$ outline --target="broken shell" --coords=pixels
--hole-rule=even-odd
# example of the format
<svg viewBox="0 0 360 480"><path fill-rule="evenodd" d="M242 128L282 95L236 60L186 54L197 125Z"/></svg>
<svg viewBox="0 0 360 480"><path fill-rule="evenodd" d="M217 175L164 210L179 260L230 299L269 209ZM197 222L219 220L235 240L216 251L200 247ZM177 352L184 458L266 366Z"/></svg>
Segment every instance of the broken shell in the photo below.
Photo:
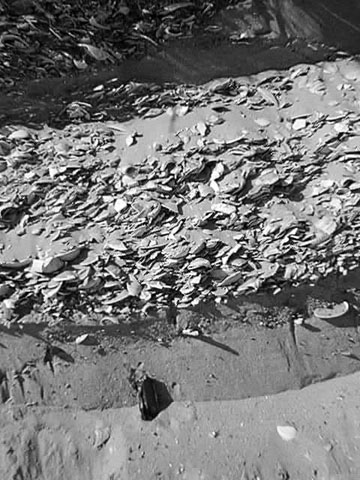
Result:
<svg viewBox="0 0 360 480"><path fill-rule="evenodd" d="M109 439L111 435L111 429L110 427L106 427L100 428L101 427L96 427L94 434L94 447L98 449L101 449Z"/></svg>
<svg viewBox="0 0 360 480"><path fill-rule="evenodd" d="M75 339L75 343L77 344L81 344L85 342L88 337L88 334L84 334L79 336Z"/></svg>
<svg viewBox="0 0 360 480"><path fill-rule="evenodd" d="M223 203L216 203L211 206L211 209L216 212L225 214L226 215L230 215L234 213L236 213L236 208L235 206Z"/></svg>
<svg viewBox="0 0 360 480"><path fill-rule="evenodd" d="M55 282L68 282L73 281L77 279L77 275L74 272L66 271L59 274L52 279Z"/></svg>
<svg viewBox="0 0 360 480"><path fill-rule="evenodd" d="M125 199L120 198L115 201L114 208L117 213L119 213L123 211L127 208L128 204Z"/></svg>
<svg viewBox="0 0 360 480"><path fill-rule="evenodd" d="M198 337L200 334L201 333L197 330L189 329L183 329L182 332L183 335L193 337Z"/></svg>
<svg viewBox="0 0 360 480"><path fill-rule="evenodd" d="M139 281L133 276L130 277L130 281L131 282L127 283L127 290L130 296L138 297L140 295L142 288L142 287Z"/></svg>
<svg viewBox="0 0 360 480"><path fill-rule="evenodd" d="M31 135L29 131L25 129L19 129L14 131L7 137L11 140L20 140L27 139L31 137Z"/></svg>
<svg viewBox="0 0 360 480"><path fill-rule="evenodd" d="M314 311L314 316L321 319L331 319L338 318L344 315L348 312L349 308L349 306L348 302L344 301L344 302L334 306L326 308L316 308Z"/></svg>
<svg viewBox="0 0 360 480"><path fill-rule="evenodd" d="M59 255L56 257L64 262L70 262L74 260L78 257L82 250L82 248L81 247L77 247L73 249Z"/></svg>
<svg viewBox="0 0 360 480"><path fill-rule="evenodd" d="M294 122L292 128L296 131L298 131L305 128L307 124L307 123L306 119L302 118L296 118Z"/></svg>
<svg viewBox="0 0 360 480"><path fill-rule="evenodd" d="M97 344L98 343L95 337L88 334L84 334L79 336L75 339L75 343L78 345L82 345L93 346Z"/></svg>
<svg viewBox="0 0 360 480"><path fill-rule="evenodd" d="M225 279L220 282L219 286L222 286L220 287L231 285L239 281L243 276L243 272L236 272L232 274L231 274L225 278Z"/></svg>
<svg viewBox="0 0 360 480"><path fill-rule="evenodd" d="M42 273L47 274L51 274L59 270L63 267L64 264L59 258L55 257L50 257L52 258L45 259L42 263Z"/></svg>
<svg viewBox="0 0 360 480"><path fill-rule="evenodd" d="M189 263L188 268L190 270L194 270L202 268L211 268L211 264L208 259L200 258L200 257L193 260Z"/></svg>
<svg viewBox="0 0 360 480"><path fill-rule="evenodd" d="M267 127L272 123L266 118L257 118L256 120L255 118L255 123L261 127L263 128Z"/></svg>

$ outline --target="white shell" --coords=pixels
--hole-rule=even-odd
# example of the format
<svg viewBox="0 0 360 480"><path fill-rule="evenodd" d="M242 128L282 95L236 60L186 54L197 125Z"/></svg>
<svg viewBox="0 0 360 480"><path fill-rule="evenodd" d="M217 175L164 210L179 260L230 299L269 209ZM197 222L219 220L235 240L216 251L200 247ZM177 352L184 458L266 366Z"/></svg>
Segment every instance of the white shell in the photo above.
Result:
<svg viewBox="0 0 360 480"><path fill-rule="evenodd" d="M285 441L290 441L294 439L296 437L297 431L294 427L287 425L285 426L277 426L277 431L280 437Z"/></svg>

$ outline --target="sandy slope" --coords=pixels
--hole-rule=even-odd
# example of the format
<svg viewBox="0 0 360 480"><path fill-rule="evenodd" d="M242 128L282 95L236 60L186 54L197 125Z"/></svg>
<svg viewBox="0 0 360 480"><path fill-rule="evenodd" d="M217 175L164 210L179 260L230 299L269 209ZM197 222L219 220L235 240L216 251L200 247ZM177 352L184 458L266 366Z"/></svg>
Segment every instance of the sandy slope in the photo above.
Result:
<svg viewBox="0 0 360 480"><path fill-rule="evenodd" d="M225 480L254 479L357 479L360 474L359 436L360 416L358 399L360 392L360 373L308 387L299 392L291 391L273 396L236 401L174 403L152 422L142 422L137 407L113 410L88 412L72 410L2 407L1 414L0 475L2 479L60 480L187 479L197 480L214 479ZM289 441L281 439L276 427L289 425L296 429L296 437Z"/></svg>

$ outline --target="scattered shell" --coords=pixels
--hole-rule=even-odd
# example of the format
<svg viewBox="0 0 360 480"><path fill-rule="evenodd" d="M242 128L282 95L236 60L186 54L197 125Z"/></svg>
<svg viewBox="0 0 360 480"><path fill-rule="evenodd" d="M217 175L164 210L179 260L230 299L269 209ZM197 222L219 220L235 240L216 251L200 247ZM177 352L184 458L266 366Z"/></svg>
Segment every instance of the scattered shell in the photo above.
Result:
<svg viewBox="0 0 360 480"><path fill-rule="evenodd" d="M344 315L348 312L349 308L349 303L345 301L339 304L338 304L331 307L323 308L317 308L314 310L314 314L317 318L324 319L331 319L338 318Z"/></svg>
<svg viewBox="0 0 360 480"><path fill-rule="evenodd" d="M349 124L346 122L339 122L341 123L336 123L334 126L334 130L339 133L347 133L349 130Z"/></svg>
<svg viewBox="0 0 360 480"><path fill-rule="evenodd" d="M29 131L25 129L20 129L12 132L8 137L11 140L22 140L27 139L31 137L31 135Z"/></svg>
<svg viewBox="0 0 360 480"><path fill-rule="evenodd" d="M235 273L228 275L225 279L220 282L219 286L228 286L233 284L237 282L243 278L244 274L243 272L235 272Z"/></svg>
<svg viewBox="0 0 360 480"><path fill-rule="evenodd" d="M33 272L47 274L51 274L61 269L64 265L64 264L59 258L55 257L52 257L44 260L40 260L36 259L32 262L31 271Z"/></svg>
<svg viewBox="0 0 360 480"><path fill-rule="evenodd" d="M98 47L89 44L83 43L79 43L78 45L86 49L89 55L98 61L103 61L110 60L111 58L109 54L104 50Z"/></svg>
<svg viewBox="0 0 360 480"><path fill-rule="evenodd" d="M96 426L94 433L94 439L93 444L95 448L100 449L104 446L111 436L111 429L109 426L105 427Z"/></svg>
<svg viewBox="0 0 360 480"><path fill-rule="evenodd" d="M136 136L134 134L130 134L132 135L127 136L125 140L126 145L129 147L135 144L136 142Z"/></svg>
<svg viewBox="0 0 360 480"><path fill-rule="evenodd" d="M322 218L318 219L314 222L314 227L315 225L316 229L329 236L333 235L337 229L338 228L338 224L335 218L333 218L329 216L323 216Z"/></svg>
<svg viewBox="0 0 360 480"><path fill-rule="evenodd" d="M125 210L128 206L128 205L127 201L121 198L120 198L118 199L117 199L114 205L114 207L115 211L119 213Z"/></svg>
<svg viewBox="0 0 360 480"><path fill-rule="evenodd" d="M138 281L135 276L131 275L130 276L130 281L127 285L127 288L129 295L136 297L137 297L141 294L142 288L141 284Z"/></svg>
<svg viewBox="0 0 360 480"><path fill-rule="evenodd" d="M188 264L188 268L189 270L193 270L205 268L211 268L211 264L209 260L202 258L201 259L200 257L193 260Z"/></svg>
<svg viewBox="0 0 360 480"><path fill-rule="evenodd" d="M115 305L123 302L128 299L131 295L125 290L119 294L104 301L104 304L109 305Z"/></svg>
<svg viewBox="0 0 360 480"><path fill-rule="evenodd" d="M63 272L54 277L53 276L53 281L56 282L69 282L73 281L77 279L77 277L76 273L70 271L67 271Z"/></svg>
<svg viewBox="0 0 360 480"><path fill-rule="evenodd" d="M255 119L255 121L256 124L263 128L267 127L271 124L270 120L269 120L265 118L259 118Z"/></svg>
<svg viewBox="0 0 360 480"><path fill-rule="evenodd" d="M302 118L297 118L293 123L292 128L296 131L298 131L303 129L306 127L307 123L306 119Z"/></svg>
<svg viewBox="0 0 360 480"><path fill-rule="evenodd" d="M203 121L199 122L198 123L196 126L197 129L200 134L200 135L204 136L208 133L209 129L205 122L201 122Z"/></svg>
<svg viewBox="0 0 360 480"><path fill-rule="evenodd" d="M216 212L225 214L226 215L230 215L234 213L236 213L236 207L233 205L231 205L223 203L216 203L211 206L211 209Z"/></svg>
<svg viewBox="0 0 360 480"><path fill-rule="evenodd" d="M341 66L341 72L346 79L352 81L360 81L360 69L357 63L353 60L354 61L350 61L345 64Z"/></svg>
<svg viewBox="0 0 360 480"><path fill-rule="evenodd" d="M88 338L88 334L84 334L79 336L75 339L75 343L77 344L80 344L84 343L87 339Z"/></svg>
<svg viewBox="0 0 360 480"><path fill-rule="evenodd" d="M82 248L81 247L77 247L70 250L68 251L60 254L58 255L57 256L58 259L64 262L71 262L75 260L80 254L82 250Z"/></svg>
<svg viewBox="0 0 360 480"><path fill-rule="evenodd" d="M95 338L89 334L84 334L79 336L75 339L75 343L78 345L83 345L92 346L97 344L98 343Z"/></svg>
<svg viewBox="0 0 360 480"><path fill-rule="evenodd" d="M299 66L287 77L266 77L266 81L246 85L232 79L213 82L211 87L160 88L113 79L89 89L85 102L70 102L63 113L67 126L62 132L51 128L33 132L25 127L15 127L0 136L0 169L8 167L0 182L3 198L0 210L1 262L4 283L11 282L11 294L20 292L27 298L45 296L44 309L61 317L63 309L83 307L94 298L98 313L109 315L130 314L135 310L146 312L149 305L159 306L174 301L175 307L189 309L201 301L214 300L221 302L228 293L237 296L257 291L263 284L277 293L284 285L314 280L336 270L345 273L357 264L356 240L359 224L356 204L359 185L357 162L360 156L353 135L340 135L335 151L328 142L332 135L357 132L357 117L350 111L336 111L329 116L315 112L284 121L286 139L279 132L270 140L259 128L254 138L246 131L231 133L217 116L230 110L234 103L264 114L290 105L286 93L295 81L314 93L324 94L324 82L311 79L311 66ZM127 98L135 115L149 118L159 115L169 106L169 139L153 139L157 145L129 166L120 160L116 141L121 140L131 147L141 135L126 130L123 123L101 124L104 111L99 111L96 99ZM178 117L187 113L196 105L209 105L216 115L206 114L206 121L195 121L191 128L176 123ZM111 60L113 54L82 44L84 55ZM332 159L336 158L337 176L320 168L315 159L328 155L327 167L333 167ZM262 129L272 124L273 114L268 118L251 116ZM328 129L312 144L307 143L311 130ZM293 150L306 153L302 162L293 162ZM91 25L96 29L109 28L93 18ZM335 306L331 313L322 311L322 318L333 318ZM299 185L303 201L294 200ZM334 235L333 249L327 242ZM295 132L306 128L306 136ZM342 84L343 91L354 87ZM96 124L81 122L96 119ZM37 161L36 169L28 166ZM110 156L103 161L103 152Z"/></svg>
<svg viewBox="0 0 360 480"><path fill-rule="evenodd" d="M183 331L182 329L182 334L186 336L194 337L198 337L200 334L201 333L197 330L189 329L184 329Z"/></svg>
<svg viewBox="0 0 360 480"><path fill-rule="evenodd" d="M219 179L223 176L225 169L225 168L223 164L224 163L218 162L215 166L211 173L210 182L213 181L215 181Z"/></svg>
<svg viewBox="0 0 360 480"><path fill-rule="evenodd" d="M300 326L305 324L305 321L303 317L298 317L294 319L294 324Z"/></svg>
<svg viewBox="0 0 360 480"><path fill-rule="evenodd" d="M293 440L296 436L297 434L297 430L292 426L287 426L277 426L277 431L280 437L285 441L289 441Z"/></svg>

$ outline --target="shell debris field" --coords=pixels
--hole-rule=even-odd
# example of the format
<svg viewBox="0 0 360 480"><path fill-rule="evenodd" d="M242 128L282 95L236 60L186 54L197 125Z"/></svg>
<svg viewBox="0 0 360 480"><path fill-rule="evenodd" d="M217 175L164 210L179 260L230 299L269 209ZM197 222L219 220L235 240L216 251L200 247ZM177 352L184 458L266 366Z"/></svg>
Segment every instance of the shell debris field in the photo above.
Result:
<svg viewBox="0 0 360 480"><path fill-rule="evenodd" d="M32 307L62 319L75 309L90 313L125 315L135 311L145 314L163 307L191 308L205 300L224 301L263 289L278 293L284 286L315 282L331 273L345 274L358 266L359 216L359 106L355 99L359 89L357 79L348 80L347 72L355 60L346 59L339 62L334 72L328 64L294 66L288 71L263 73L253 78L227 79L200 86L181 87L132 84L117 86L115 80L102 86L91 109L83 105L87 118L74 118L71 109L63 112L71 122L62 130L48 127L40 131L20 126L4 127L1 132L0 145L2 157L0 223L0 273L4 323L20 317ZM101 101L109 98L125 103L124 92L141 118L126 122L118 122L102 109ZM321 79L324 89L314 91L312 86ZM341 108L334 107L334 97L343 100ZM300 106L296 99L300 94L306 99ZM95 121L101 114L106 118L101 123Z"/></svg>

